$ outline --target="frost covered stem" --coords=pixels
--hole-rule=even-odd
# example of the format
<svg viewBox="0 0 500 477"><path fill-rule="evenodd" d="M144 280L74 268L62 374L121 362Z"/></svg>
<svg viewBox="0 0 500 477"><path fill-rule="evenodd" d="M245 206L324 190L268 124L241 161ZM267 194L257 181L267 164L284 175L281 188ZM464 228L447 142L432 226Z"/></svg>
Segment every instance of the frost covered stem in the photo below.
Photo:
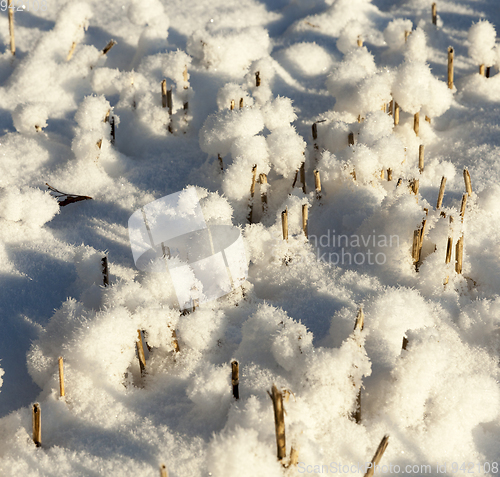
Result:
<svg viewBox="0 0 500 477"><path fill-rule="evenodd" d="M461 274L462 272L463 258L463 254L464 236L462 235L457 242L456 247L456 259L455 270L457 274Z"/></svg>
<svg viewBox="0 0 500 477"><path fill-rule="evenodd" d="M394 104L394 126L395 126L399 125L400 107L398 103L396 101Z"/></svg>
<svg viewBox="0 0 500 477"><path fill-rule="evenodd" d="M76 48L77 43L76 42L72 42L72 45L69 51L67 56L66 61L70 61Z"/></svg>
<svg viewBox="0 0 500 477"><path fill-rule="evenodd" d="M141 331L137 329L138 335L138 340L136 343L139 362L141 374L142 377L145 373L146 367L146 363L143 344L142 339Z"/></svg>
<svg viewBox="0 0 500 477"><path fill-rule="evenodd" d="M308 204L303 204L302 207L302 229L304 233L306 238L308 238Z"/></svg>
<svg viewBox="0 0 500 477"><path fill-rule="evenodd" d="M447 178L443 176L441 182L440 188L439 190L437 202L436 209L440 209L443 200L446 182Z"/></svg>
<svg viewBox="0 0 500 477"><path fill-rule="evenodd" d="M381 441L378 447L374 456L371 461L368 471L366 472L364 477L372 477L374 474L375 468L379 463L388 445L388 443L389 435L385 435Z"/></svg>
<svg viewBox="0 0 500 477"><path fill-rule="evenodd" d="M282 220L282 228L283 240L288 240L288 211L287 209L283 211L282 212L281 216Z"/></svg>
<svg viewBox="0 0 500 477"><path fill-rule="evenodd" d="M469 171L466 169L465 168L463 172L466 191L469 197L472 195L471 179Z"/></svg>
<svg viewBox="0 0 500 477"><path fill-rule="evenodd" d="M277 447L277 456L279 460L283 460L286 456L286 450L285 427L284 419L283 398L282 393L278 391L278 389L274 383L272 387L272 392L270 393L273 403L275 422L275 427Z"/></svg>
<svg viewBox="0 0 500 477"><path fill-rule="evenodd" d="M454 63L453 65L454 59L454 51L453 47L450 46L448 49L448 88L453 90L454 74Z"/></svg>
<svg viewBox="0 0 500 477"><path fill-rule="evenodd" d="M435 1L432 5L432 23L435 25L437 25L437 7Z"/></svg>
<svg viewBox="0 0 500 477"><path fill-rule="evenodd" d="M320 174L318 170L314 170L315 186L316 195L316 199L319 200L321 199L321 185Z"/></svg>
<svg viewBox="0 0 500 477"><path fill-rule="evenodd" d="M64 379L63 360L63 356L58 358L59 376L59 383L60 393L60 397L64 397L65 396Z"/></svg>
<svg viewBox="0 0 500 477"><path fill-rule="evenodd" d="M168 472L165 464L162 464L160 467L160 477L168 477Z"/></svg>
<svg viewBox="0 0 500 477"><path fill-rule="evenodd" d="M239 364L237 360L231 362L232 370L232 382L233 396L237 401L239 398Z"/></svg>
<svg viewBox="0 0 500 477"><path fill-rule="evenodd" d="M165 78L161 83L161 93L162 103L162 107L165 108L167 107L167 83Z"/></svg>
<svg viewBox="0 0 500 477"><path fill-rule="evenodd" d="M35 403L32 408L33 432L33 441L37 447L41 447L42 442L41 435L41 409L39 404Z"/></svg>
<svg viewBox="0 0 500 477"><path fill-rule="evenodd" d="M8 8L9 12L8 14L9 18L9 25L10 43L10 47L12 55L15 55L15 47L14 26L14 8L16 8L12 5L13 1L14 0L9 0Z"/></svg>
<svg viewBox="0 0 500 477"><path fill-rule="evenodd" d="M417 137L419 136L419 119L420 113L418 112L416 112L414 116L414 131Z"/></svg>
<svg viewBox="0 0 500 477"><path fill-rule="evenodd" d="M103 286L105 287L109 286L109 274L108 261L107 256L106 256L102 258L101 262L102 268L103 282Z"/></svg>
<svg viewBox="0 0 500 477"><path fill-rule="evenodd" d="M419 171L421 174L424 170L424 146L422 143L419 147Z"/></svg>
<svg viewBox="0 0 500 477"><path fill-rule="evenodd" d="M177 338L176 331L174 328L172 331L172 343L174 350L176 353L180 352L180 349Z"/></svg>

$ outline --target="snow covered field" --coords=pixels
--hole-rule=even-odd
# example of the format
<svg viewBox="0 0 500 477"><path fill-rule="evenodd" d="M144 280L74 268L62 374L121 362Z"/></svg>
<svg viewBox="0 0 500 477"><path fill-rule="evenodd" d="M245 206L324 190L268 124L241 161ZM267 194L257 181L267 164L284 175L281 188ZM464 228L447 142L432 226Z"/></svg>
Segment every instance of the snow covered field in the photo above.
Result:
<svg viewBox="0 0 500 477"><path fill-rule="evenodd" d="M500 459L500 41L494 37L500 22L498 0L439 0L436 25L432 23L431 0L125 0L121 2L32 0L14 14L15 57L12 53L5 0L0 3L0 474L4 476L158 476L164 463L171 477L311 475L342 472L363 475L383 435L390 435L378 475L498 475ZM206 224L241 227L249 273L242 287L182 315L171 277L140 271L134 264L128 228L129 216L153 201L195 185ZM273 383L284 393L286 457L278 461L273 406L269 394ZM41 405L42 446L34 446L32 427L32 403ZM63 205L46 184L61 192L93 198ZM239 361L239 401L232 396L231 361ZM143 330L146 366L141 374L137 352L138 330ZM60 398L58 357L64 358L65 396ZM448 47L454 50L454 82L448 83ZM108 256L109 286L103 286L102 257ZM289 240L283 240L282 213L287 210ZM471 175L472 193L467 195L464 168ZM361 307L365 328L353 330ZM307 239L302 229L304 209L308 211ZM163 79L172 99L162 98ZM463 246L462 270L455 262ZM112 38L117 44L102 53ZM437 194L445 184L441 205Z"/></svg>

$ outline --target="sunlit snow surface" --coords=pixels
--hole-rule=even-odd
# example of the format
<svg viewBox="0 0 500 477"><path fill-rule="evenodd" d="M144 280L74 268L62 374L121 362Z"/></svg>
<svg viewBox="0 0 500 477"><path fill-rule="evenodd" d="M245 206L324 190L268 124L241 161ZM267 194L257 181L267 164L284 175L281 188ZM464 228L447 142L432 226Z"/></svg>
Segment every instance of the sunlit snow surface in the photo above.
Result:
<svg viewBox="0 0 500 477"><path fill-rule="evenodd" d="M70 2L29 0L24 11L15 12L15 58L10 51L8 13L0 12L0 472L1 476L157 476L163 462L171 477L300 475L370 461L384 433L391 436L381 464L404 467L431 465L431 472L411 470L412 475L435 475L446 463L448 475L492 474L500 458L500 160L500 45L494 31L500 24L497 0L454 0L438 2L437 26L431 23L431 0L142 0ZM207 227L240 227L249 264L248 277L241 288L181 316L172 277L135 268L127 221L136 210L194 185ZM287 469L277 460L273 407L268 392L273 383L285 391L287 454L298 448L300 463ZM411 257L413 235L427 220L418 274ZM33 444L31 404L41 404L42 447ZM45 183L65 193L93 197L60 207ZM136 349L139 329L146 333L146 374L141 376ZM464 191L463 168L470 172L473 190L462 221L459 212ZM231 360L240 361L239 401L232 397ZM455 243L464 235L463 272L455 273ZM393 99L401 106L399 126L381 108ZM454 47L454 89L447 88L448 46ZM58 356L64 357L66 397L59 399ZM161 81L172 91L172 111L162 106ZM108 256L111 286L103 287L101 258ZM366 319L363 331L352 332L360 306ZM442 207L435 209L442 176L447 178ZM308 205L308 241L302 232L302 207ZM282 211L288 210L288 241L282 240ZM360 387L362 420L357 424L353 417ZM419 145L425 145L425 168L418 172ZM321 198L315 194L314 169L321 175ZM452 237L452 260L446 265L447 237ZM418 198L408 188L412 179L419 179ZM413 114L420 110L419 136L415 135ZM481 62L490 69L490 78L478 75ZM111 39L118 43L104 56L101 52ZM298 171L304 159L305 194ZM175 329L180 352L175 352L173 333ZM250 198L255 165L254 198Z"/></svg>

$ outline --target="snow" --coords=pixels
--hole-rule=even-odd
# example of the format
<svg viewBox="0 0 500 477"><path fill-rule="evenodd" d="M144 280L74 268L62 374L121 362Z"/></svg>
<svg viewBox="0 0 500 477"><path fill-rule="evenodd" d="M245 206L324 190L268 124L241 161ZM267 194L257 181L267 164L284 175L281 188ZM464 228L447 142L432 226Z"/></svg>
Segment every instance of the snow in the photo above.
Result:
<svg viewBox="0 0 500 477"><path fill-rule="evenodd" d="M384 0L171 0L124 1L111 7L108 2L52 0L44 10L15 12L16 56L11 55L7 13L0 14L0 317L0 475L5 476L156 476L164 463L170 476L293 476L339 463L350 466L370 461L383 435L391 436L380 465L405 466L431 465L431 471L412 475L456 474L451 463L472 463L480 475L496 476L500 457L500 170L499 161L500 48L495 38L500 19L496 0L437 2L438 25L431 24L431 0L391 2ZM283 392L287 458L278 462L272 401L268 394L274 383ZM41 405L42 445L36 448L32 438L32 404ZM449 45L455 49L454 87L448 88L447 63ZM415 233L426 224L418 264L412 257ZM239 361L239 400L233 398L231 361ZM464 168L470 172L472 187L463 218ZM455 271L458 239L464 244L462 273ZM63 357L65 397L59 391L58 358ZM162 103L162 80L172 95L171 111ZM442 206L436 207L442 177L447 179ZM137 342L143 344L146 368L141 372ZM288 240L283 240L282 213L288 212ZM364 315L364 329L354 329L360 308ZM208 239L195 249L191 232ZM419 170L419 146L425 146L424 168ZM292 449L298 452L298 464L287 466ZM71 193L88 199L61 204ZM393 103L400 107L400 124L394 124ZM104 282L103 257L107 257L109 284ZM490 77L478 74L478 64L490 68ZM361 400L361 421L354 419L359 395ZM307 234L303 230L303 207L308 211ZM414 114L420 113L419 134L414 131ZM315 170L321 177L321 191L315 191ZM104 55L103 49L112 38L118 43ZM446 261L448 239L452 242L451 259Z"/></svg>

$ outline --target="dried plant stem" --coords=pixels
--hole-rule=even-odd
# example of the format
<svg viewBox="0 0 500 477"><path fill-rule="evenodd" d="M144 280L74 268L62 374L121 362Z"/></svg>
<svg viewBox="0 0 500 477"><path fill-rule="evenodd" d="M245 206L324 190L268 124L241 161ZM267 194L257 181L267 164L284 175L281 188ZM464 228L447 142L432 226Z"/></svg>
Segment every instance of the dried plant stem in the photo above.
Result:
<svg viewBox="0 0 500 477"><path fill-rule="evenodd" d="M367 472L366 472L364 477L372 477L374 473L375 469L375 468L379 463L388 445L389 436L385 435L381 441L376 451L374 456L371 461L371 463Z"/></svg>
<svg viewBox="0 0 500 477"><path fill-rule="evenodd" d="M146 363L143 344L142 339L142 335L140 330L137 330L138 334L138 339L136 343L139 362L141 374L142 377L145 373L146 369Z"/></svg>
<svg viewBox="0 0 500 477"><path fill-rule="evenodd" d="M261 84L260 71L258 71L255 73L256 83L256 87L259 87Z"/></svg>
<svg viewBox="0 0 500 477"><path fill-rule="evenodd" d="M233 396L237 401L239 398L239 364L237 360L231 362L232 370L232 384Z"/></svg>
<svg viewBox="0 0 500 477"><path fill-rule="evenodd" d="M417 179L413 179L410 183L411 190L413 194L418 195L419 187L419 180Z"/></svg>
<svg viewBox="0 0 500 477"><path fill-rule="evenodd" d="M410 37L411 31L407 30L406 30L405 30L404 34L405 44L408 40L409 35Z"/></svg>
<svg viewBox="0 0 500 477"><path fill-rule="evenodd" d="M414 263L416 267L418 263L420 258L420 241L421 233L420 229L419 229L414 230L412 249L412 256Z"/></svg>
<svg viewBox="0 0 500 477"><path fill-rule="evenodd" d="M41 430L41 409L39 403L34 403L32 410L32 421L33 440L36 446L39 447L42 445Z"/></svg>
<svg viewBox="0 0 500 477"><path fill-rule="evenodd" d="M463 258L463 254L464 236L462 235L457 242L456 247L456 259L455 270L457 274L461 274L462 272Z"/></svg>
<svg viewBox="0 0 500 477"><path fill-rule="evenodd" d="M466 169L464 169L463 173L466 191L469 197L472 196L472 192L471 179L469 171Z"/></svg>
<svg viewBox="0 0 500 477"><path fill-rule="evenodd" d="M429 116L425 115L425 121L429 123L430 125L431 123L431 118Z"/></svg>
<svg viewBox="0 0 500 477"><path fill-rule="evenodd" d="M242 98L241 97L239 103L239 107L241 110L244 106L244 99Z"/></svg>
<svg viewBox="0 0 500 477"><path fill-rule="evenodd" d="M235 101L233 98L230 103L230 110L234 110L235 108Z"/></svg>
<svg viewBox="0 0 500 477"><path fill-rule="evenodd" d="M12 55L15 55L15 46L14 25L14 11L13 0L9 0L8 7L9 27L10 43L10 47Z"/></svg>
<svg viewBox="0 0 500 477"><path fill-rule="evenodd" d="M489 78L490 76L491 67L487 66L489 67L486 67L486 75L485 73L486 78Z"/></svg>
<svg viewBox="0 0 500 477"><path fill-rule="evenodd" d="M166 108L167 106L167 83L166 79L163 79L161 83L161 94L162 104L162 108Z"/></svg>
<svg viewBox="0 0 500 477"><path fill-rule="evenodd" d="M288 467L295 466L298 464L299 460L299 455L298 448L296 445L292 445L290 452L290 455Z"/></svg>
<svg viewBox="0 0 500 477"><path fill-rule="evenodd" d="M432 5L432 23L435 25L437 25L437 7L435 1Z"/></svg>
<svg viewBox="0 0 500 477"><path fill-rule="evenodd" d="M395 126L399 125L400 115L400 107L398 103L396 102L395 101L394 108L394 124Z"/></svg>
<svg viewBox="0 0 500 477"><path fill-rule="evenodd" d="M76 48L77 43L75 42L76 41L72 42L72 45L69 51L67 56L66 61L70 61L73 55Z"/></svg>
<svg viewBox="0 0 500 477"><path fill-rule="evenodd" d="M300 178L302 185L302 190L305 195L306 193L306 189L305 170L305 162L302 162L300 169Z"/></svg>
<svg viewBox="0 0 500 477"><path fill-rule="evenodd" d="M414 116L414 131L417 137L419 136L419 119L420 113L418 112L416 112Z"/></svg>
<svg viewBox="0 0 500 477"><path fill-rule="evenodd" d="M259 174L259 181L261 185L261 195L262 209L263 215L267 213L268 206L267 191L267 175L263 173Z"/></svg>
<svg viewBox="0 0 500 477"><path fill-rule="evenodd" d="M302 229L307 239L308 237L308 204L303 204L302 207Z"/></svg>
<svg viewBox="0 0 500 477"><path fill-rule="evenodd" d="M106 55L117 43L116 41L112 39L108 43L104 48L102 51L102 55Z"/></svg>
<svg viewBox="0 0 500 477"><path fill-rule="evenodd" d="M321 183L320 174L318 170L314 170L315 185L316 199L319 200L321 199Z"/></svg>
<svg viewBox="0 0 500 477"><path fill-rule="evenodd" d="M360 307L357 314L355 322L354 330L358 330L362 331L364 327L364 313L362 307Z"/></svg>
<svg viewBox="0 0 500 477"><path fill-rule="evenodd" d="M223 164L223 160L220 154L218 154L218 160L221 172L222 171L224 170Z"/></svg>
<svg viewBox="0 0 500 477"><path fill-rule="evenodd" d="M360 49L363 45L363 40L361 36L359 35L358 34L357 41L357 45Z"/></svg>
<svg viewBox="0 0 500 477"><path fill-rule="evenodd" d="M453 47L450 46L448 49L448 87L449 89L453 89L454 79L454 51Z"/></svg>
<svg viewBox="0 0 500 477"><path fill-rule="evenodd" d="M405 336L403 336L402 349L405 350L407 349L408 341L407 337Z"/></svg>
<svg viewBox="0 0 500 477"><path fill-rule="evenodd" d="M419 147L419 171L421 174L424 170L424 146L422 143Z"/></svg>
<svg viewBox="0 0 500 477"><path fill-rule="evenodd" d="M480 65L479 66L479 73L481 76L485 76L485 66L486 65L482 64Z"/></svg>
<svg viewBox="0 0 500 477"><path fill-rule="evenodd" d="M162 464L160 467L160 477L168 477L168 472L165 464Z"/></svg>
<svg viewBox="0 0 500 477"><path fill-rule="evenodd" d="M441 182L440 188L439 190L437 202L436 209L440 209L443 200L446 182L447 178L443 176Z"/></svg>
<svg viewBox="0 0 500 477"><path fill-rule="evenodd" d="M466 209L467 198L468 196L467 194L463 194L462 201L461 200L460 214L462 222L463 222Z"/></svg>
<svg viewBox="0 0 500 477"><path fill-rule="evenodd" d="M249 223L253 223L253 202L255 191L256 177L257 165L252 166L252 178L250 190L249 210L247 218Z"/></svg>
<svg viewBox="0 0 500 477"><path fill-rule="evenodd" d="M180 352L180 349L175 329L173 329L172 332L172 343L174 350L176 353Z"/></svg>
<svg viewBox="0 0 500 477"><path fill-rule="evenodd" d="M282 220L282 230L283 240L288 240L288 209L283 210L281 216Z"/></svg>
<svg viewBox="0 0 500 477"><path fill-rule="evenodd" d="M394 115L393 114L393 111L394 101L392 98L391 100L388 107L388 111L387 111L390 116Z"/></svg>
<svg viewBox="0 0 500 477"><path fill-rule="evenodd" d="M277 388L275 384L273 384L271 393L270 393L273 403L274 414L275 420L275 428L277 448L277 457L281 462L286 456L286 449L285 426L284 420L283 397L281 392Z"/></svg>
<svg viewBox="0 0 500 477"><path fill-rule="evenodd" d="M59 379L60 397L64 397L65 396L64 379L63 357L59 357L58 360L59 375Z"/></svg>
<svg viewBox="0 0 500 477"><path fill-rule="evenodd" d="M452 254L453 237L452 232L451 225L453 222L453 218L451 215L449 218L450 226L450 230L447 242L447 246L445 259L445 263L448 264L450 263ZM448 279L447 277L446 281L446 283Z"/></svg>
<svg viewBox="0 0 500 477"><path fill-rule="evenodd" d="M388 181L392 181L393 176L392 171L392 170L393 169L389 168L387 170L387 179Z"/></svg>
<svg viewBox="0 0 500 477"><path fill-rule="evenodd" d="M101 259L102 270L103 282L103 286L105 287L109 286L109 273L108 260L107 256L106 256Z"/></svg>
<svg viewBox="0 0 500 477"><path fill-rule="evenodd" d="M354 133L352 132L350 132L348 136L348 144L350 145L354 145Z"/></svg>

